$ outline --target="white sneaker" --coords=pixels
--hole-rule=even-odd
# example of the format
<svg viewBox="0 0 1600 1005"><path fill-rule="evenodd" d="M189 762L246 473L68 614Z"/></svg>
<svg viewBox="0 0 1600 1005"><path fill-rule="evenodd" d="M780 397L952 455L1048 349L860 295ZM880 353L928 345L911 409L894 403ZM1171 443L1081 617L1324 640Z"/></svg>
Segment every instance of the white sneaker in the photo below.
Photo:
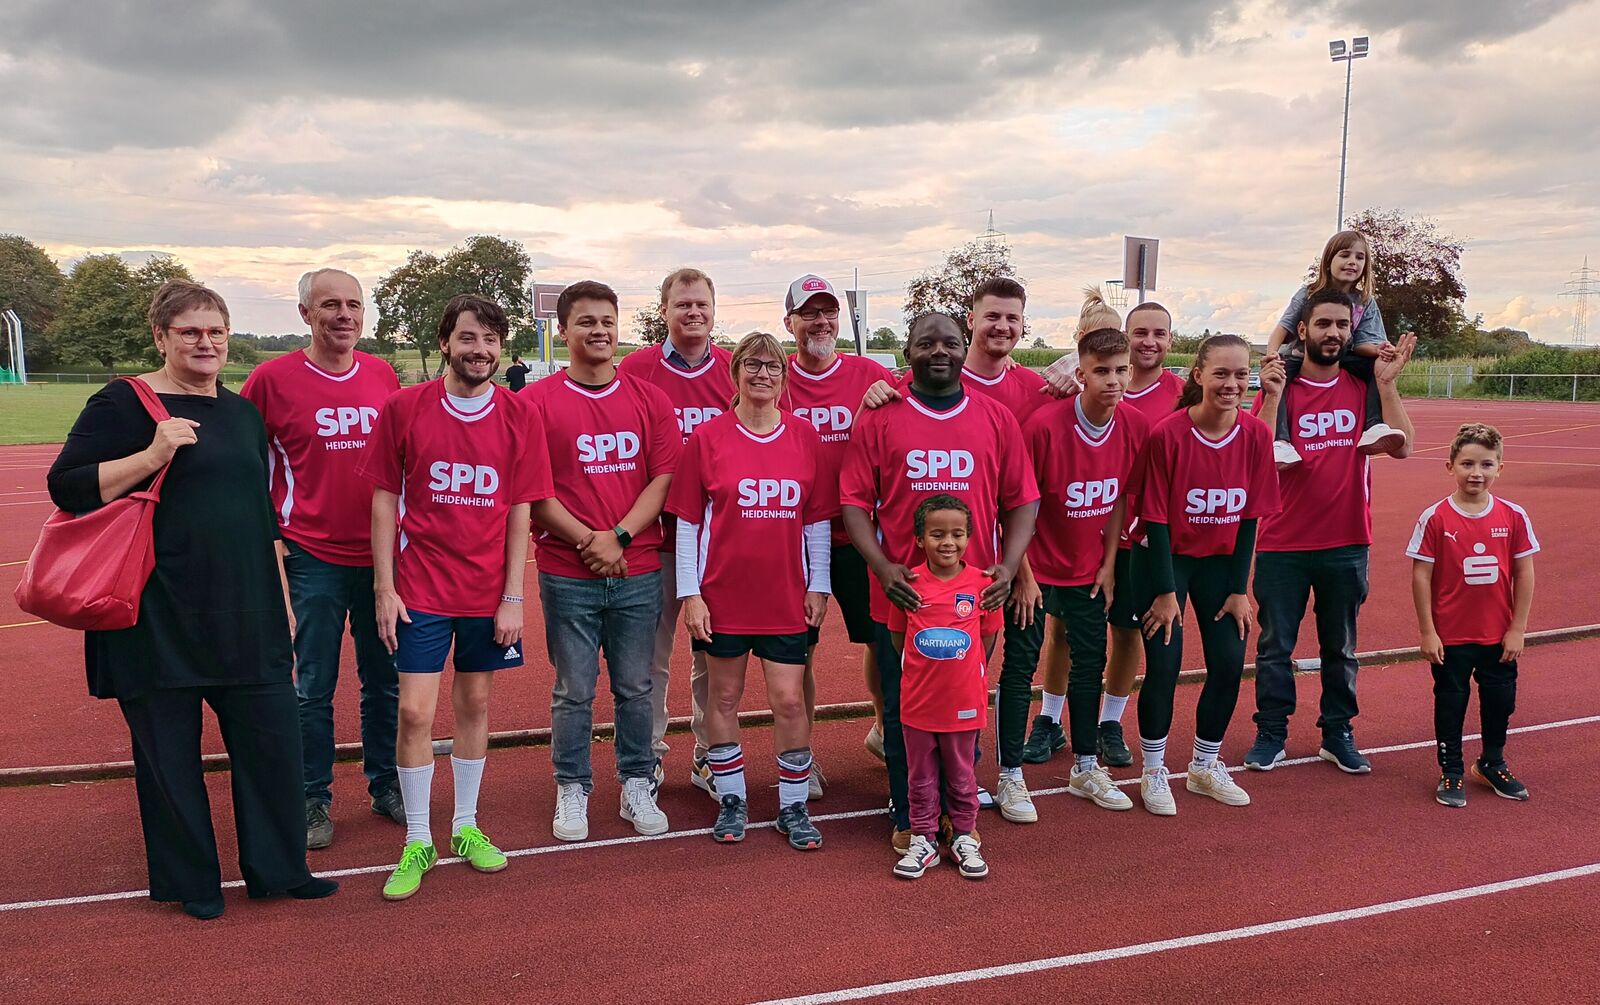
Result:
<svg viewBox="0 0 1600 1005"><path fill-rule="evenodd" d="M954 839L951 845L951 853L956 862L958 870L963 878L978 880L985 878L990 870L981 855L981 847L978 840L969 834L962 834Z"/></svg>
<svg viewBox="0 0 1600 1005"><path fill-rule="evenodd" d="M1105 768L1098 766L1083 773L1073 769L1069 779L1069 793L1080 798L1090 799L1097 805L1110 810L1129 810L1133 808L1133 800L1114 784Z"/></svg>
<svg viewBox="0 0 1600 1005"><path fill-rule="evenodd" d="M1155 815L1174 816L1177 812L1176 803L1169 785L1167 771L1164 766L1145 769L1142 774L1140 787L1142 803L1147 810Z"/></svg>
<svg viewBox="0 0 1600 1005"><path fill-rule="evenodd" d="M864 748L876 759L881 762L885 761L884 735L875 721L863 740Z"/></svg>
<svg viewBox="0 0 1600 1005"><path fill-rule="evenodd" d="M814 757L810 772L808 786L808 800L822 799L826 778Z"/></svg>
<svg viewBox="0 0 1600 1005"><path fill-rule="evenodd" d="M1013 823L1028 824L1037 822L1038 816L1025 782L1020 774L1013 776L1002 773L999 777L997 789L998 795L997 801L1000 812L1003 818Z"/></svg>
<svg viewBox="0 0 1600 1005"><path fill-rule="evenodd" d="M1221 759L1217 758L1204 768L1199 768L1192 761L1189 766L1186 788L1191 792L1208 796L1226 805L1237 806L1249 806L1250 796L1236 784Z"/></svg>
<svg viewBox="0 0 1600 1005"><path fill-rule="evenodd" d="M715 801L720 801L716 791L715 779L708 761L703 755L694 759L691 766L691 775L690 780L693 785L705 792Z"/></svg>
<svg viewBox="0 0 1600 1005"><path fill-rule="evenodd" d="M667 816L657 805L651 791L650 779L630 778L624 781L620 799L619 816L634 825L635 830L642 835L654 835L666 832L669 825Z"/></svg>
<svg viewBox="0 0 1600 1005"><path fill-rule="evenodd" d="M1366 429L1358 443L1358 452L1365 455L1386 454L1403 447L1407 441L1406 433L1380 422Z"/></svg>
<svg viewBox="0 0 1600 1005"><path fill-rule="evenodd" d="M557 785L557 797L552 829L553 837L565 841L582 841L588 838L587 808L589 796L577 782Z"/></svg>
<svg viewBox="0 0 1600 1005"><path fill-rule="evenodd" d="M1289 441L1278 440L1274 442L1274 459L1278 470L1284 470L1300 463L1302 458L1297 449Z"/></svg>
<svg viewBox="0 0 1600 1005"><path fill-rule="evenodd" d="M911 839L909 847L903 856L896 864L893 871L898 878L917 880L930 868L935 867L939 861L939 852L936 846L923 835L914 835Z"/></svg>

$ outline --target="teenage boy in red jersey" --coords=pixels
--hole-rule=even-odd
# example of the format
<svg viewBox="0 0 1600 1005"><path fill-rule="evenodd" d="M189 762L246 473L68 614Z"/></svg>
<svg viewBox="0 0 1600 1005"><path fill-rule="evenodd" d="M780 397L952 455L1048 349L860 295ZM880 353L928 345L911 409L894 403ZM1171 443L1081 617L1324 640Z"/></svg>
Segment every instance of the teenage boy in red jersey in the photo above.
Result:
<svg viewBox="0 0 1600 1005"><path fill-rule="evenodd" d="M914 519L915 541L925 560L914 570L924 599L914 612L891 607L888 626L892 642L902 656L902 730L906 744L911 842L893 871L899 878L916 879L939 860L938 836L941 806L948 809L952 827L951 852L962 877L977 880L989 874L976 833L978 786L971 754L986 723L988 697L985 667L1004 617L1001 609L984 610L977 600L990 581L984 573L962 561L973 534L971 510L956 497L941 493L928 497L918 506Z"/></svg>
<svg viewBox="0 0 1600 1005"><path fill-rule="evenodd" d="M1134 760L1125 740L1122 720L1143 655L1140 611L1135 611L1131 575L1131 544L1124 532L1116 561L1112 605L1109 611L1110 642L1098 722L1098 759L1113 767L1129 767ZM1125 324L1130 347L1131 375L1118 408L1124 413L1140 412L1153 426L1174 412L1184 381L1164 367L1172 342L1171 315L1162 304L1144 301L1128 313ZM1069 681L1068 644L1059 621L1048 627L1041 715L1035 719L1023 756L1026 763L1043 763L1068 743L1060 724ZM1045 371L1053 387L1070 386L1061 381L1060 360ZM1127 517L1131 520L1136 514L1136 499L1128 499Z"/></svg>
<svg viewBox="0 0 1600 1005"><path fill-rule="evenodd" d="M685 268L669 273L660 286L660 307L669 331L660 349L646 347L625 356L617 368L620 375L651 384L665 393L676 414L682 441L686 441L696 427L729 409L734 390L730 369L731 353L710 341L715 319L715 289L710 277L697 269ZM662 514L664 541L660 557L662 573L662 608L652 654L653 748L658 760L653 776L658 787L665 774L659 761L669 749L664 739L669 720L668 701L670 666L681 605L677 595L673 549L676 533L672 515ZM694 740L691 782L717 800L714 777L706 761L707 745L703 713L707 693L705 656L691 652L691 724Z"/></svg>
<svg viewBox="0 0 1600 1005"><path fill-rule="evenodd" d="M1127 336L1109 327L1086 334L1079 343L1078 394L1043 406L1024 427L1042 497L1036 532L1029 550L1029 562L1042 588L1045 611L1064 625L1071 658L1066 698L1075 760L1068 791L1109 810L1132 809L1132 800L1115 786L1098 761L1101 682L1106 661L1107 613L1116 599L1115 572L1127 505L1126 490L1150 427L1141 412L1120 405L1130 368ZM997 698L1001 765L1020 772L1024 754L1023 726L1031 699L1032 669L1013 676L1008 659Z"/></svg>
<svg viewBox="0 0 1600 1005"><path fill-rule="evenodd" d="M399 781L407 818L407 840L399 863L384 887L384 897L395 901L412 896L437 858L428 819L434 760L431 735L442 669L454 642L452 770L455 794L451 849L480 872L503 870L507 860L477 826L476 810L488 740L488 706L494 670L522 666L523 583L530 526L530 503L553 495L543 429L537 411L522 397L496 388L492 381L508 331L507 317L496 303L475 295L459 295L446 304L437 339L446 368L443 377L396 393L383 407L359 469L374 484L372 526L376 611L379 635L393 654L401 683L397 754Z"/></svg>
<svg viewBox="0 0 1600 1005"><path fill-rule="evenodd" d="M1436 733L1441 774L1435 798L1446 807L1464 807L1462 733L1472 676L1478 680L1483 750L1471 771L1504 799L1527 800L1528 788L1511 773L1503 756L1510 716L1515 706L1517 662L1523 648L1534 588L1533 555L1541 549L1526 512L1515 504L1491 494L1490 489L1503 470L1501 434L1492 427L1471 422L1457 429L1447 466L1457 485L1452 495L1423 510L1406 552L1413 560L1413 594L1424 656L1433 665Z"/></svg>
<svg viewBox="0 0 1600 1005"><path fill-rule="evenodd" d="M398 686L392 658L377 636L373 594L371 535L371 486L355 470L384 400L400 388L394 369L384 361L354 348L362 333L364 305L361 286L352 275L332 268L304 273L299 282L299 311L311 330L311 345L255 367L240 392L260 410L268 432L270 489L282 536L279 546L294 621L295 679L302 739L308 849L330 845L335 830L330 816L334 747L333 708L345 623L349 622L361 687L360 711L363 762L373 813L405 823L394 763Z"/></svg>
<svg viewBox="0 0 1600 1005"><path fill-rule="evenodd" d="M1319 756L1351 774L1370 773L1371 766L1354 741L1351 723L1357 715L1357 617L1367 594L1371 530L1369 465L1358 444L1369 388L1340 365L1353 329L1350 301L1346 293L1329 288L1310 295L1297 328L1304 355L1299 375L1279 396L1271 386L1256 397L1253 412L1270 427L1276 428L1280 409L1287 409L1292 441L1303 461L1278 472L1283 510L1261 519L1253 587L1260 618L1255 680L1257 737L1243 760L1248 769L1269 770L1286 756L1288 722L1296 707L1293 654L1309 597L1314 597L1322 685L1318 725L1322 738ZM1385 424L1405 434L1394 438L1393 456L1406 457L1415 434L1395 384L1416 340L1408 334L1392 358L1376 362L1374 374Z"/></svg>
<svg viewBox="0 0 1600 1005"><path fill-rule="evenodd" d="M620 815L644 835L663 833L669 824L654 798L650 664L661 606L661 533L659 517L682 446L670 402L657 387L620 375L614 362L618 323L617 294L603 283L588 281L568 286L557 299L558 333L568 347L570 364L561 374L538 381L525 395L542 419L547 446L556 495L535 504L532 515L538 527L537 566L547 645L556 674L552 698L552 763L558 792L552 830L558 840L579 841L588 837L588 801L594 785L591 766L592 708L604 650L614 705L617 780L621 783Z"/></svg>
<svg viewBox="0 0 1600 1005"><path fill-rule="evenodd" d="M913 525L916 508L928 495L945 491L968 505L973 515L972 562L993 577L980 602L988 610L1004 604L1032 535L1039 494L1015 417L990 399L965 393L960 375L967 348L959 326L944 314L925 314L913 320L906 349L912 375L904 397L859 416L839 485L845 528L876 578L872 599L880 674L883 681L886 765L888 769L896 851L903 854L910 843L904 747L899 718L900 661L886 628L890 604L912 611L921 599L907 564L914 555Z"/></svg>
<svg viewBox="0 0 1600 1005"><path fill-rule="evenodd" d="M867 389L878 381L893 381L889 371L868 357L837 352L841 302L833 285L817 275L805 275L794 281L786 291L784 326L796 342L796 353L791 354L781 407L814 426L819 438L820 478L836 486L854 423L854 415ZM832 527L831 584L851 642L862 646L864 675L875 710L875 720L864 741L868 750L882 760L882 695L873 645L874 633L870 610L868 570L837 518ZM807 709L814 715L815 696L814 673L808 656L806 687ZM812 763L811 798L821 797L824 780L818 765Z"/></svg>

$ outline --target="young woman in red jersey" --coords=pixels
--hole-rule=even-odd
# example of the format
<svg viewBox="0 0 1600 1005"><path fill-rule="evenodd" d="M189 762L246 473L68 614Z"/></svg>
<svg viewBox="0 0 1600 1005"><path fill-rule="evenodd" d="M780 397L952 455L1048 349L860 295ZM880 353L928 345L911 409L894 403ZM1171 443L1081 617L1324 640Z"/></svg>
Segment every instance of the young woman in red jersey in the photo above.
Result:
<svg viewBox="0 0 1600 1005"><path fill-rule="evenodd" d="M1280 507L1270 428L1241 409L1251 371L1249 345L1236 335L1215 335L1203 341L1175 412L1153 428L1146 446L1139 497L1141 519L1132 570L1145 639L1146 673L1137 708L1144 764L1140 790L1145 807L1156 815L1175 815L1176 807L1167 779L1164 757L1182 654L1182 614L1186 599L1192 600L1204 648L1207 676L1198 704L1193 758L1189 765L1186 789L1229 805L1247 806L1250 797L1232 781L1218 754L1237 701L1252 613L1246 591L1259 517L1277 512ZM1270 357L1262 366L1262 384L1282 389L1283 362Z"/></svg>
<svg viewBox="0 0 1600 1005"><path fill-rule="evenodd" d="M730 359L735 389L731 409L698 427L685 445L666 506L678 519L676 543L677 589L693 648L708 659L708 702L705 710L709 761L721 810L711 835L720 842L742 841L748 817L747 792L737 716L750 652L761 659L774 721L780 804L777 827L797 850L819 849L823 838L806 813L812 757L803 682L807 651L824 616L830 587L830 518L838 512L837 487L818 477L819 440L814 428L779 409L788 363L775 337L754 332L743 340Z"/></svg>

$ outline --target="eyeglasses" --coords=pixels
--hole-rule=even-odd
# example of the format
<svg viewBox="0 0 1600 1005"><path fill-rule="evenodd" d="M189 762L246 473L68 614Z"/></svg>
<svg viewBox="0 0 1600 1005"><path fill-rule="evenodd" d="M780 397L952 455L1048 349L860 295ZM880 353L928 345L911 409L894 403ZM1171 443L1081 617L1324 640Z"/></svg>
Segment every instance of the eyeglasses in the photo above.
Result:
<svg viewBox="0 0 1600 1005"><path fill-rule="evenodd" d="M764 373L773 377L782 376L786 365L781 362L772 362L753 359L745 359L741 364L743 372L748 375L755 376Z"/></svg>
<svg viewBox="0 0 1600 1005"><path fill-rule="evenodd" d="M224 344L228 341L229 335L228 330L224 328L203 329L199 328L168 328L166 333L178 338L187 345L197 345L204 336L213 344Z"/></svg>
<svg viewBox="0 0 1600 1005"><path fill-rule="evenodd" d="M839 307L822 309L812 308L806 308L792 312L800 317L803 321L812 322L821 317L831 320L837 319L840 313Z"/></svg>

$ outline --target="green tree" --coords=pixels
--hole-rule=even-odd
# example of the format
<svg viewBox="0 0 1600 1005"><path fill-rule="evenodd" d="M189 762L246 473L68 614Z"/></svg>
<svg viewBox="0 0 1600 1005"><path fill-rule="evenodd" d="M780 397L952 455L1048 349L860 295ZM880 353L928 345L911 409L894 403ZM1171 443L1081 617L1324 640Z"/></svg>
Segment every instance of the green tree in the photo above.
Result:
<svg viewBox="0 0 1600 1005"><path fill-rule="evenodd" d="M118 360L139 357L151 340L143 311L138 310L140 297L134 274L116 254L99 254L84 257L74 266L65 283L60 306L49 329L48 339L60 359L68 363L99 362L110 374Z"/></svg>
<svg viewBox="0 0 1600 1005"><path fill-rule="evenodd" d="M1011 250L1008 244L998 239L980 239L971 241L949 252L942 266L921 273L909 283L903 313L908 323L918 315L932 311L946 314L956 321L964 334L971 336L966 321L973 294L979 284L987 279L1002 276L1021 281L1010 259Z"/></svg>
<svg viewBox="0 0 1600 1005"><path fill-rule="evenodd" d="M409 253L406 262L382 278L373 289L373 301L380 314L375 334L381 343L414 345L420 353L424 378L430 377L428 358L437 351L438 323L450 298L463 293L475 293L493 300L505 310L513 332L525 328L531 320L531 296L527 285L532 261L520 243L478 234L441 257L418 249Z"/></svg>
<svg viewBox="0 0 1600 1005"><path fill-rule="evenodd" d="M882 351L894 351L902 348L902 342L891 327L881 326L872 332L866 344L866 349Z"/></svg>
<svg viewBox="0 0 1600 1005"><path fill-rule="evenodd" d="M668 333L667 323L658 303L652 303L636 310L631 323L632 333L635 341L643 345L661 345L665 340Z"/></svg>
<svg viewBox="0 0 1600 1005"><path fill-rule="evenodd" d="M1036 337L1031 344L1031 348L1038 350L1046 350L1051 348L1044 338L1040 337Z"/></svg>
<svg viewBox="0 0 1600 1005"><path fill-rule="evenodd" d="M0 310L13 309L23 323L27 362L31 369L49 365L53 357L46 333L60 305L66 279L57 264L36 244L18 235L0 233Z"/></svg>
<svg viewBox="0 0 1600 1005"><path fill-rule="evenodd" d="M1466 289L1459 276L1462 241L1439 230L1431 219L1405 216L1398 210L1369 209L1349 221L1348 226L1362 233L1369 241L1376 296L1390 332L1414 331L1427 355L1443 356L1463 347L1465 321L1463 306Z"/></svg>

